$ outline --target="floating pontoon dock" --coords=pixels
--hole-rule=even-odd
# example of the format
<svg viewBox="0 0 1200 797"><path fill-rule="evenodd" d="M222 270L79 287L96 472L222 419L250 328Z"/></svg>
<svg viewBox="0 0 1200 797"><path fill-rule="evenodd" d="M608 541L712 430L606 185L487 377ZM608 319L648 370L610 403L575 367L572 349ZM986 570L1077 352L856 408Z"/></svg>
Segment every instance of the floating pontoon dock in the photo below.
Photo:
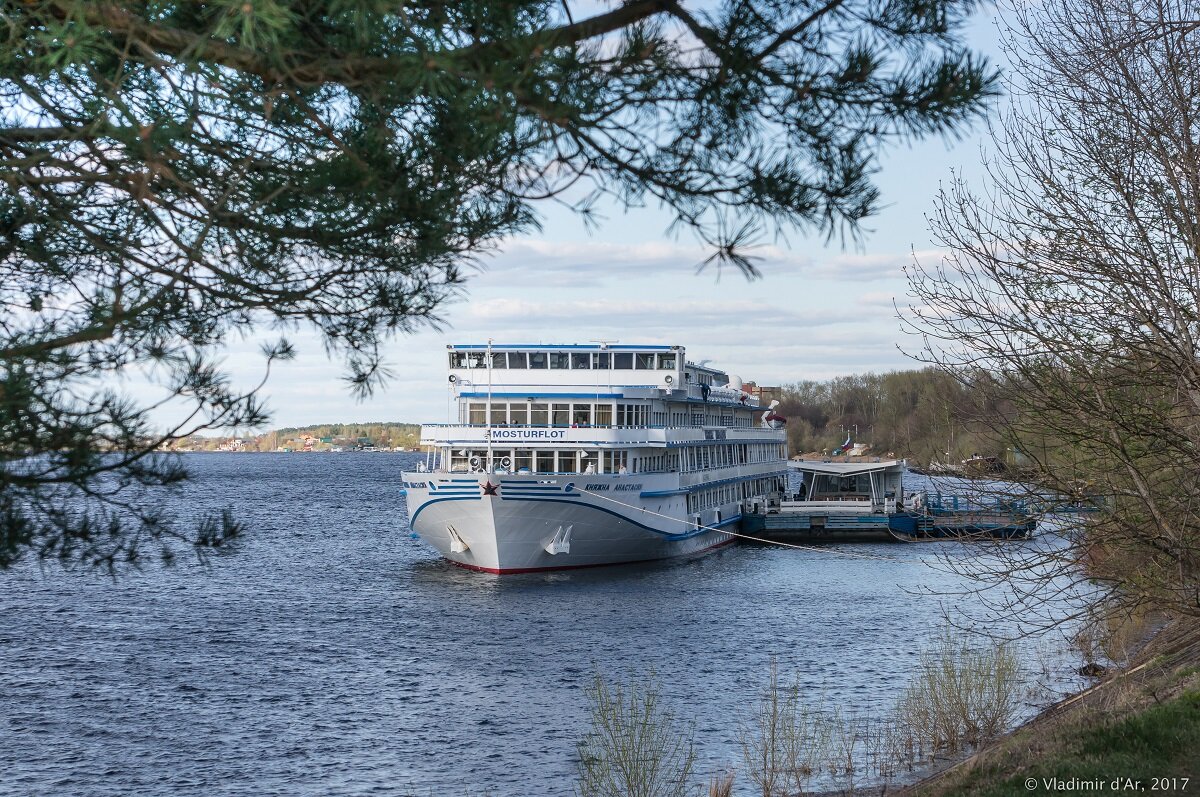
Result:
<svg viewBox="0 0 1200 797"><path fill-rule="evenodd" d="M959 497L915 492L905 506L903 486L904 460L878 460L871 462L846 462L794 460L788 466L799 473L802 481L797 491L749 503L743 510L741 525L742 533L771 542L857 541L921 541L943 539L1023 539L1030 536L1037 522L1021 503L1002 502L986 507L969 504Z"/></svg>
<svg viewBox="0 0 1200 797"><path fill-rule="evenodd" d="M789 468L799 473L802 481L798 490L750 507L742 516L743 533L775 541L882 541L891 539L890 517L897 512L902 491L904 460L883 460L871 462L843 462L800 460L789 462Z"/></svg>

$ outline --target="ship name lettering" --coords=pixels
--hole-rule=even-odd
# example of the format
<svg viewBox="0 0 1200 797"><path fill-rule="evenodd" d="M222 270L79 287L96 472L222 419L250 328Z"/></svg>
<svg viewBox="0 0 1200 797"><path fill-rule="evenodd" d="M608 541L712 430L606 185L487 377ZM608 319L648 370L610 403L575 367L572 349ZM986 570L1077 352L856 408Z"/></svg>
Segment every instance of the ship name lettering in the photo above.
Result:
<svg viewBox="0 0 1200 797"><path fill-rule="evenodd" d="M635 490L640 491L644 485L639 483L637 484L618 484L613 488L617 491L633 491Z"/></svg>
<svg viewBox="0 0 1200 797"><path fill-rule="evenodd" d="M494 439L561 439L565 438L565 430L558 430L536 429L529 430L519 429L493 429L488 432L488 436Z"/></svg>

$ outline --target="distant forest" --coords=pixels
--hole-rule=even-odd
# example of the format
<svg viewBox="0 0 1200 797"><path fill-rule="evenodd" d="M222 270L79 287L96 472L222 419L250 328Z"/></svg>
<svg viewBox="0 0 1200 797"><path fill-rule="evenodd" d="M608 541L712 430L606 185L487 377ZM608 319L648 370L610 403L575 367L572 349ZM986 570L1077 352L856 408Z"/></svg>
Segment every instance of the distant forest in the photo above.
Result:
<svg viewBox="0 0 1200 797"><path fill-rule="evenodd" d="M247 451L310 450L356 449L369 446L382 449L401 448L411 449L419 445L420 425L396 422L376 422L372 423L335 423L283 428L230 437L208 437L196 436L189 439L184 447L195 451L229 450ZM240 443L231 448L231 440Z"/></svg>
<svg viewBox="0 0 1200 797"><path fill-rule="evenodd" d="M314 438L310 445L316 450L336 446L372 446L380 448L391 448L395 447L414 448L419 445L420 425L416 424L395 422L379 422L375 423L336 423L312 425L300 427L285 427L260 435L260 440L266 438L274 448L284 445L292 447L306 438Z"/></svg>
<svg viewBox="0 0 1200 797"><path fill-rule="evenodd" d="M988 433L989 421L996 419L997 410L977 406L976 397L968 383L939 370L925 369L845 376L823 381L808 380L783 386L779 410L786 418L790 454L832 451L844 442L848 431L855 443L871 444L871 453L882 456L890 452L922 464L935 460L956 462L977 453L1007 459L1004 444Z"/></svg>

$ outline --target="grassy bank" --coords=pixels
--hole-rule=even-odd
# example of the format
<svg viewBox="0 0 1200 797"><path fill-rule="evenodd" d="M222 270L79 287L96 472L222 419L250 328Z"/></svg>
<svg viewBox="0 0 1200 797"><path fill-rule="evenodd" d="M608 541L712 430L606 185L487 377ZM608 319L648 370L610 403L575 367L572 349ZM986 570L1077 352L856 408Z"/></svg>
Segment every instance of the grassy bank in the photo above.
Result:
<svg viewBox="0 0 1200 797"><path fill-rule="evenodd" d="M942 795L1115 794L1121 793L1200 794L1200 623L1191 618L1167 624L1128 668L1081 694L1064 701L1002 739L959 764L902 791L912 797L938 797Z"/></svg>

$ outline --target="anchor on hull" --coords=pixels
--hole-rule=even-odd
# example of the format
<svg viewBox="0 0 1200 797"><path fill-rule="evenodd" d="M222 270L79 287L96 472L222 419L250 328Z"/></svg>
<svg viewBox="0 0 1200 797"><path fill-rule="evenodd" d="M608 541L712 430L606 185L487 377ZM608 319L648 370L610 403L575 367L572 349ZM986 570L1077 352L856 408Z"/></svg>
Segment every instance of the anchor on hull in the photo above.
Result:
<svg viewBox="0 0 1200 797"><path fill-rule="evenodd" d="M565 526L559 525L554 536L543 548L551 555L556 555L562 553L569 553L570 549L570 537L573 524Z"/></svg>

